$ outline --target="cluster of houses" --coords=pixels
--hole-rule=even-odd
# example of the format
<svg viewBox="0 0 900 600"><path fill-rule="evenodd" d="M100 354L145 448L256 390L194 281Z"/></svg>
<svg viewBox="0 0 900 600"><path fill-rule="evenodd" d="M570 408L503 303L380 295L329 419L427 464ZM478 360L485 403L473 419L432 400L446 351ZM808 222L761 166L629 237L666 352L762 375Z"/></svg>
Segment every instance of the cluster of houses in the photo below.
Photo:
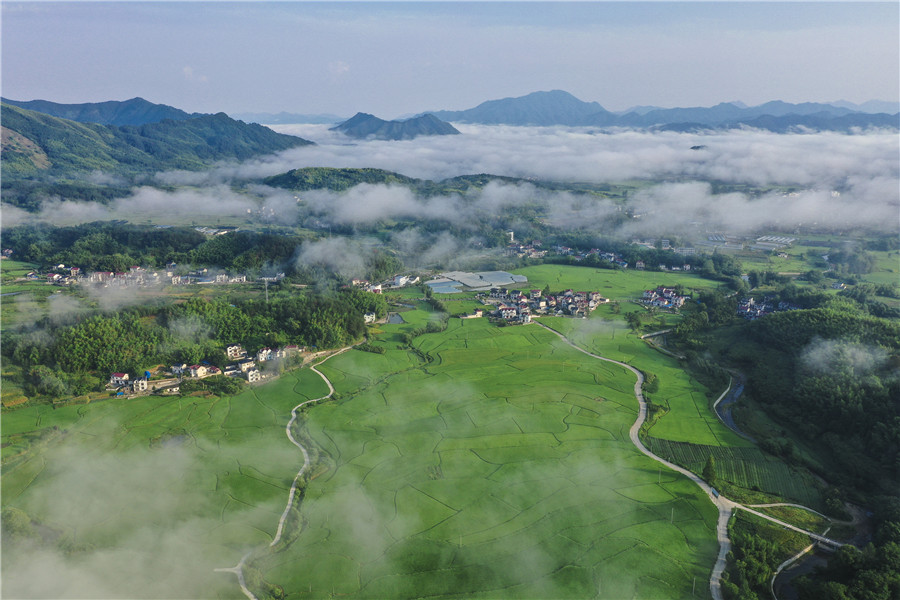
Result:
<svg viewBox="0 0 900 600"><path fill-rule="evenodd" d="M577 292L570 289L560 293L544 296L541 290L531 290L527 295L519 290L507 290L503 288L492 288L487 296L482 296L483 303L497 306L494 315L508 322L517 323L530 323L533 315L549 315L581 317L585 317L598 306L609 301L597 292ZM480 316L477 310L475 314L469 317Z"/></svg>
<svg viewBox="0 0 900 600"><path fill-rule="evenodd" d="M282 348L274 349L266 347L257 351L255 357L251 357L245 349L239 344L234 344L226 346L226 356L235 362L226 366L223 374L228 377L245 377L249 383L259 381L263 378L257 364L273 360L286 358L304 350L297 345L288 345Z"/></svg>
<svg viewBox="0 0 900 600"><path fill-rule="evenodd" d="M584 252L580 252L566 246L558 246L554 246L554 251L558 254L564 256L571 256L575 261L580 261L592 256L596 256L603 260L610 262L624 269L627 268L629 263L618 253L603 251L594 247Z"/></svg>
<svg viewBox="0 0 900 600"><path fill-rule="evenodd" d="M150 271L138 266L133 266L126 272L108 272L100 271L88 273L84 278L84 282L104 287L136 287L155 286L159 285L165 281L158 271Z"/></svg>
<svg viewBox="0 0 900 600"><path fill-rule="evenodd" d="M643 292L641 302L648 306L652 306L663 309L675 310L682 307L685 302L690 297L678 295L674 289L660 286L653 290L647 290Z"/></svg>
<svg viewBox="0 0 900 600"><path fill-rule="evenodd" d="M526 244L522 244L511 240L507 247L507 254L510 256L514 256L520 258L529 258L538 259L543 258L547 255L547 251L541 249L542 243L539 239Z"/></svg>
<svg viewBox="0 0 900 600"><path fill-rule="evenodd" d="M151 380L151 372L145 371L143 377L138 377L131 379L128 373L112 373L107 387L115 390L117 396L123 396L126 394L138 394L152 392L157 392L165 394L175 394L180 392L179 378L169 378L155 379Z"/></svg>
<svg viewBox="0 0 900 600"><path fill-rule="evenodd" d="M140 287L168 285L215 284L236 284L248 282L248 277L244 274L229 275L224 273L211 273L204 268L178 274L176 263L168 263L164 271L151 271L139 266L132 266L125 272L98 271L85 273L78 267L71 267L61 264L43 274L33 271L26 274L26 279L35 281L45 279L49 283L57 285L90 284L99 287ZM279 281L285 277L285 273L279 273L273 278L267 278L271 281Z"/></svg>
<svg viewBox="0 0 900 600"><path fill-rule="evenodd" d="M284 358L303 351L301 347L294 345L288 345L280 349L262 348L252 357L240 344L233 344L226 347L226 356L235 362L226 366L224 370L212 365L204 364L187 365L186 363L172 365L169 370L172 378L152 379L150 371L145 371L144 376L131 379L128 373L112 373L108 387L116 390L117 395L157 392L167 394L174 394L180 391L179 381L187 377L200 379L217 375L224 375L230 377L244 377L250 383L262 380L263 376L259 369L258 363Z"/></svg>
<svg viewBox="0 0 900 600"><path fill-rule="evenodd" d="M793 310L798 310L802 307L790 303L781 301L776 303L773 297L767 296L758 301L751 297L741 299L738 305L737 314L748 320L755 320L772 313L777 312Z"/></svg>

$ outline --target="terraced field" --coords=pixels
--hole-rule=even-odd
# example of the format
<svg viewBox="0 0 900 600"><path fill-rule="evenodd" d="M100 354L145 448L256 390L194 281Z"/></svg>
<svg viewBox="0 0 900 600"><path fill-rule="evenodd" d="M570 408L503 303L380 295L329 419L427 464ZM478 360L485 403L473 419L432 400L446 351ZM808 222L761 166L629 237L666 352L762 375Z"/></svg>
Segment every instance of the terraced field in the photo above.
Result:
<svg viewBox="0 0 900 600"><path fill-rule="evenodd" d="M482 320L450 320L447 332L420 336L414 343L427 359L423 366L398 370L404 361L392 359L391 327L385 325L386 353L365 361L382 360L397 372L383 379L384 367L361 362L359 351L333 358L321 368L334 382L341 399L308 409L305 431L328 456L331 469L308 484L301 511L305 526L293 548L256 564L269 582L315 597L331 594L370 598L423 596L522 597L609 597L668 598L689 596L694 580L706 582L717 551L714 533L716 511L694 486L682 478L663 474L631 445L627 432L636 415L632 375L613 365L601 365L559 342L552 334L536 327L497 328Z"/></svg>
<svg viewBox="0 0 900 600"><path fill-rule="evenodd" d="M792 469L782 462L767 456L756 447L736 447L714 446L676 442L650 437L648 446L654 453L686 468L697 474L701 474L709 455L714 457L718 477L748 490L764 490L805 506L824 510L823 500L812 477Z"/></svg>

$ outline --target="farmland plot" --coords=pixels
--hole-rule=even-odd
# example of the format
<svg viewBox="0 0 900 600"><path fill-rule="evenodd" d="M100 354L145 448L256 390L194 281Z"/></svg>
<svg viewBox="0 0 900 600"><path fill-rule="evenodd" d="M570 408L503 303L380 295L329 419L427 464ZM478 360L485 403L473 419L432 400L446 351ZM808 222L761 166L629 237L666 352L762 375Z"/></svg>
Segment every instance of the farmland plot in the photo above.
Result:
<svg viewBox="0 0 900 600"><path fill-rule="evenodd" d="M694 580L706 582L717 550L714 533L716 512L695 485L671 474L660 476L655 464L632 447L626 432L637 415L632 376L622 368L600 363L559 343L555 335L535 327L497 328L482 320L450 321L446 332L420 336L414 343L429 359L421 366L384 378L365 372L355 374L359 381L369 381L355 392L345 387L339 400L309 408L304 430L327 455L330 470L309 482L301 509L305 527L292 548L256 563L268 581L312 597L335 594L364 598L440 596L497 598L604 597L667 598L688 596ZM322 366L324 374L341 378L354 358L345 353Z"/></svg>

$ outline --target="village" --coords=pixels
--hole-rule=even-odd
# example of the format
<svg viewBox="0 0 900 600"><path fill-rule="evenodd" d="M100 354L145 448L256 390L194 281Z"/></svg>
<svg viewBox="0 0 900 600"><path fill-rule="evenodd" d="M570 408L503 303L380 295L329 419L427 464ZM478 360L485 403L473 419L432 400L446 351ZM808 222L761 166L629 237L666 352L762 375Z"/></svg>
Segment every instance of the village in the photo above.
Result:
<svg viewBox="0 0 900 600"><path fill-rule="evenodd" d="M269 379L273 374L260 368L263 363L289 358L306 351L305 347L289 345L276 349L266 347L259 350L252 356L239 344L232 344L225 347L225 354L231 363L221 368L207 363L188 365L184 363L173 365L167 369L161 366L152 371L145 371L142 376L132 379L128 373L117 372L111 374L107 388L114 391L117 396L134 396L154 393L167 395L180 394L180 383L186 378L199 379L219 375L236 378L243 378L249 383L256 383Z"/></svg>
<svg viewBox="0 0 900 600"><path fill-rule="evenodd" d="M687 296L679 295L675 289L660 286L653 290L645 290L642 295L641 303L647 306L652 306L659 309L676 311L683 306L686 301L691 298Z"/></svg>
<svg viewBox="0 0 900 600"><path fill-rule="evenodd" d="M181 268L175 263L169 263L164 270L149 270L139 266L132 266L126 271L119 272L105 271L84 272L79 267L60 264L45 272L31 271L25 275L25 280L30 281L44 280L50 284L61 286L82 285L89 285L99 288L116 288L157 287L167 285L201 285L244 284L255 280L244 274L229 274L222 272L217 272L204 268L190 270ZM272 277L258 277L258 281L278 282L285 278L285 273L281 272Z"/></svg>
<svg viewBox="0 0 900 600"><path fill-rule="evenodd" d="M760 301L752 297L742 298L738 305L737 314L747 320L755 320L772 313L793 310L800 310L801 306L782 301L776 302L774 298L770 296L764 296Z"/></svg>
<svg viewBox="0 0 900 600"><path fill-rule="evenodd" d="M526 324L531 322L532 316L546 315L580 317L585 318L601 304L608 303L609 299L602 297L599 292L594 291L590 292L566 290L557 294L544 294L543 290L533 289L527 294L517 289L510 290L494 287L487 293L482 293L475 296L485 305L494 307L490 315L510 324ZM472 315L465 315L460 318L477 318L484 315L484 309L476 309Z"/></svg>

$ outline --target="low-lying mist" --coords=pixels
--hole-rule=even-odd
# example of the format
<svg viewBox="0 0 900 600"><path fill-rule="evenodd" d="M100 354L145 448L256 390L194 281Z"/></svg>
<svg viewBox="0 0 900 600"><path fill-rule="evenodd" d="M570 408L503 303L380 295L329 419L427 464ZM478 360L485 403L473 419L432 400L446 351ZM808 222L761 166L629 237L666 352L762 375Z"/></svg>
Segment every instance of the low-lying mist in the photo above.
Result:
<svg viewBox="0 0 900 600"><path fill-rule="evenodd" d="M393 220L435 221L454 228L476 231L492 218L503 218L524 205L535 207L543 223L565 229L600 230L625 236L666 233L674 236L700 224L709 229L746 233L762 228L790 229L800 225L826 228L896 230L900 198L900 151L896 134L875 131L856 135L821 133L782 135L752 130L698 134L633 131L600 134L586 129L462 126L463 135L424 137L408 141L370 141L355 143L323 126L284 125L273 128L317 140L318 144L235 165L224 165L199 173L169 172L156 175L157 183L174 188L137 187L131 195L107 205L48 197L36 215L4 205L3 225L7 227L34 219L61 225L119 218L138 223L183 223L214 224L224 219L255 223L294 225L310 215L327 223L362 230ZM421 198L405 187L363 184L342 193L320 190L295 193L249 182L254 179L308 166L380 168L419 178L438 180L458 175L484 173L538 180L593 182L657 181L629 196L627 206L638 218L616 219L622 205L601 197L548 190L537 185L493 183L472 193ZM720 193L708 182L755 185L754 193ZM791 186L795 192L788 197L782 189L766 190L771 186Z"/></svg>

